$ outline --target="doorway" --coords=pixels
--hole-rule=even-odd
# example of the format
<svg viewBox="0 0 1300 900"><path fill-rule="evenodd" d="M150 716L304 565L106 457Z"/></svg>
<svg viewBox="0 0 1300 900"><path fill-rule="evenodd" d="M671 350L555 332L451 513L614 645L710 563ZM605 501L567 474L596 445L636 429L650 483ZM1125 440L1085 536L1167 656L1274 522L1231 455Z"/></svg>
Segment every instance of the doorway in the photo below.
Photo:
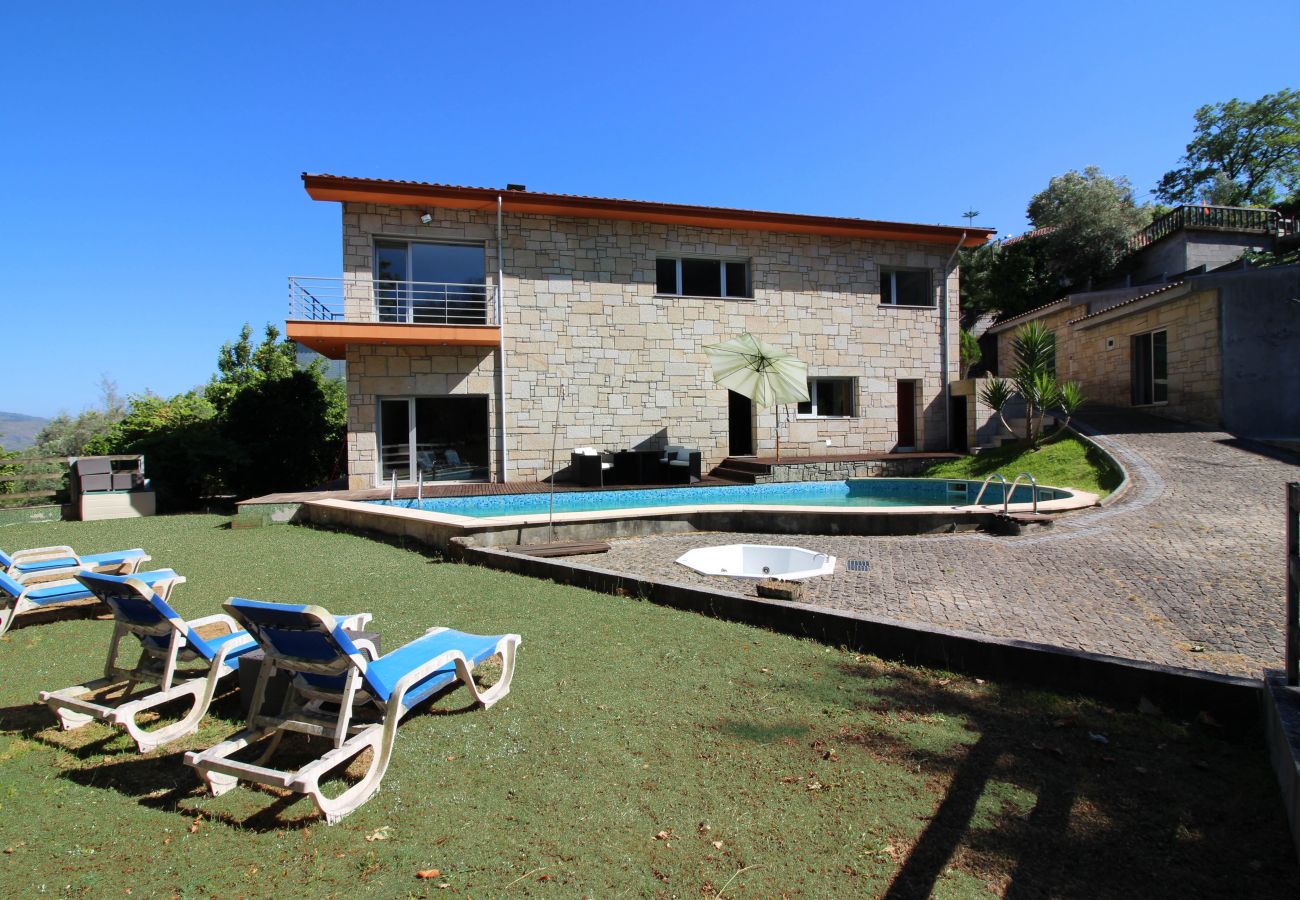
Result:
<svg viewBox="0 0 1300 900"><path fill-rule="evenodd" d="M750 399L733 391L728 391L728 415L729 433L728 456L754 456L753 429L753 405Z"/></svg>
<svg viewBox="0 0 1300 900"><path fill-rule="evenodd" d="M916 440L916 382L911 380L899 380L897 386L897 416L898 438L896 450L903 451L915 450Z"/></svg>
<svg viewBox="0 0 1300 900"><path fill-rule="evenodd" d="M379 401L379 428L380 458L379 481L415 481L418 474L425 481L482 481L488 478L488 398L484 396L389 397Z"/></svg>

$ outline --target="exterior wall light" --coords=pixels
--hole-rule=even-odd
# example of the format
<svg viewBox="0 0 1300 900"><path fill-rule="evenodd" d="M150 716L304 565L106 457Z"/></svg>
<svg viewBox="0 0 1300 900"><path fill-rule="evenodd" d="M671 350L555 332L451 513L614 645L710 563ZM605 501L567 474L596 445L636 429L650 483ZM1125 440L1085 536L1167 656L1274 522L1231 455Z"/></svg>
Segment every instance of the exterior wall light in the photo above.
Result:
<svg viewBox="0 0 1300 900"><path fill-rule="evenodd" d="M433 218L431 214L427 212L423 212L420 217L420 222L425 225L431 224Z"/></svg>

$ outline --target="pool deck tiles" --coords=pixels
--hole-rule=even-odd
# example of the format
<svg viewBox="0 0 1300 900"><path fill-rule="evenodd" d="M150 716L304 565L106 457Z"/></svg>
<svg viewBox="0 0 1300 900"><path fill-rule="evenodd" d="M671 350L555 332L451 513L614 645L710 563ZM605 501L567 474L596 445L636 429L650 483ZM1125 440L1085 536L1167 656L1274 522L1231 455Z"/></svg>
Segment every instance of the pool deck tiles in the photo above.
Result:
<svg viewBox="0 0 1300 900"><path fill-rule="evenodd" d="M681 534L614 540L606 555L573 559L606 570L754 594L754 584L738 579L699 575L673 561L691 547L742 542L804 546L840 558L835 575L808 580L805 603L1223 674L1256 676L1281 662L1284 610L1284 484L1300 479L1300 458L1221 433L1191 429L1147 415L1115 410L1088 414L1097 442L1122 461L1130 476L1124 495L1106 506L1070 515L1045 532L1035 529L1015 538L968 534L909 537L868 537L750 534ZM867 572L847 572L845 559L870 560Z"/></svg>

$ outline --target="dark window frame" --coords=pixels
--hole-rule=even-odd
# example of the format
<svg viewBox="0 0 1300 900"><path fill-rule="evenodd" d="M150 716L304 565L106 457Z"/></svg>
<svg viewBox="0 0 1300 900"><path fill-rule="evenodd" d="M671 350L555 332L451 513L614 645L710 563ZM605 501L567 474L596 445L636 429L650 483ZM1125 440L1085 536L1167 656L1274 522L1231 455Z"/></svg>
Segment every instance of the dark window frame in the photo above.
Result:
<svg viewBox="0 0 1300 900"><path fill-rule="evenodd" d="M656 295L679 297L702 297L712 299L753 299L752 269L750 260L726 257L682 256L656 256ZM716 264L718 268L717 280L718 286L717 293L685 291L687 277L682 273L686 265ZM738 268L741 273L741 293L733 293L730 289L735 286L735 272ZM665 264L671 264L672 271L668 272Z"/></svg>
<svg viewBox="0 0 1300 900"><path fill-rule="evenodd" d="M889 266L880 268L880 305L885 306L909 308L927 308L932 309L937 307L933 269L925 268ZM924 296L927 302L917 303L899 303L898 275L910 276L922 274L925 278Z"/></svg>
<svg viewBox="0 0 1300 900"><path fill-rule="evenodd" d="M852 376L811 376L807 379L810 399L807 403L798 403L796 409L796 418L809 419L849 419L855 417L857 405L857 378ZM847 407L847 413L826 413L821 410L821 398L818 388L821 383L843 385L844 390L843 399Z"/></svg>

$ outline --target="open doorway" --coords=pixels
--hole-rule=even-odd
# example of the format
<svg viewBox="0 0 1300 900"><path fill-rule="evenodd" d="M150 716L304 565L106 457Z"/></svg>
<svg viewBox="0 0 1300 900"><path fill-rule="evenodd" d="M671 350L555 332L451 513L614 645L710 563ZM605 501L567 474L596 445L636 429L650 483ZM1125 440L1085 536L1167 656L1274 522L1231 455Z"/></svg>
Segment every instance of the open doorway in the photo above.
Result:
<svg viewBox="0 0 1300 900"><path fill-rule="evenodd" d="M754 456L753 425L753 402L748 398L733 391L728 391L728 413L729 433L728 456Z"/></svg>
<svg viewBox="0 0 1300 900"><path fill-rule="evenodd" d="M897 386L897 419L898 437L896 451L907 451L914 450L916 446L916 382L912 380L899 380Z"/></svg>

